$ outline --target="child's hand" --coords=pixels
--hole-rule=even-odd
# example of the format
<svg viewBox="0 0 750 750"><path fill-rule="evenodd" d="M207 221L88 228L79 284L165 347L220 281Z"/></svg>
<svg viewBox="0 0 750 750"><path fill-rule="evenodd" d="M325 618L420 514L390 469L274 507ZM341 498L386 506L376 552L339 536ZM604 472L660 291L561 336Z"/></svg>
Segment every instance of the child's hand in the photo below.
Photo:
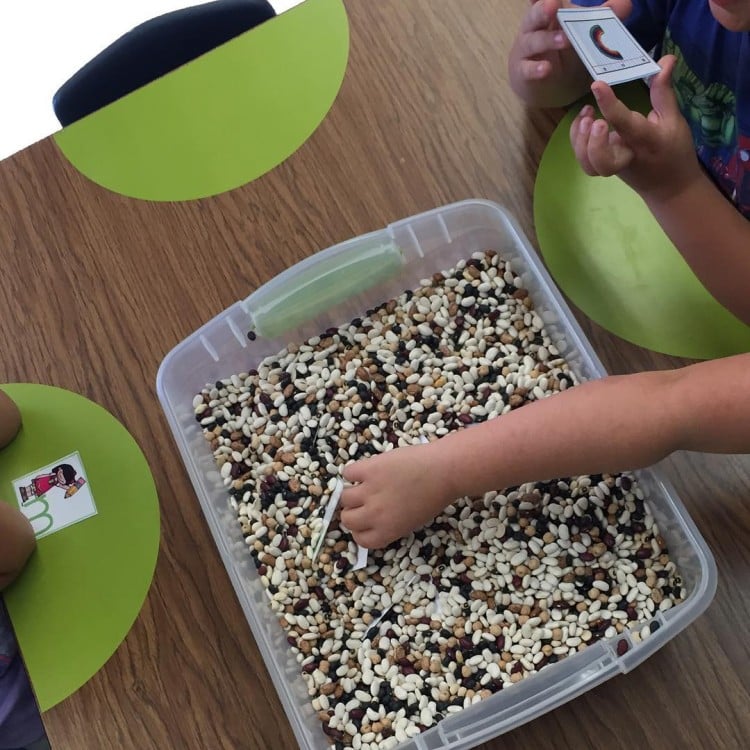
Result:
<svg viewBox="0 0 750 750"><path fill-rule="evenodd" d="M533 3L523 18L511 55L511 62L516 78L527 82L542 79L562 72L566 58L575 59L575 53L556 20L556 11L564 6L562 0L539 0Z"/></svg>
<svg viewBox="0 0 750 750"><path fill-rule="evenodd" d="M662 71L653 78L650 94L653 110L646 116L630 110L618 99L610 87L602 82L595 82L591 87L604 119L595 119L593 107L586 105L571 126L570 136L576 157L586 173L593 176L618 176L645 198L665 199L680 192L701 174L689 126L680 111L670 79L677 59L671 55L660 59Z"/></svg>
<svg viewBox="0 0 750 750"><path fill-rule="evenodd" d="M34 549L36 545L35 535L31 523L18 509L0 500L0 543L0 591L9 585L17 576L23 568Z"/></svg>
<svg viewBox="0 0 750 750"><path fill-rule="evenodd" d="M424 525L437 515L455 498L441 477L432 458L431 445L416 445L396 449L349 465L344 469L343 476L348 482L359 483L344 489L341 499L341 521L351 531L356 542L366 548L380 548Z"/></svg>
<svg viewBox="0 0 750 750"><path fill-rule="evenodd" d="M556 12L563 7L578 7L570 0L531 0L531 5L523 19L508 60L509 77L514 91L527 103L538 106L562 106L580 97L585 91L588 74L557 21ZM608 0L601 5L609 7L623 20L630 14L632 7L631 0Z"/></svg>

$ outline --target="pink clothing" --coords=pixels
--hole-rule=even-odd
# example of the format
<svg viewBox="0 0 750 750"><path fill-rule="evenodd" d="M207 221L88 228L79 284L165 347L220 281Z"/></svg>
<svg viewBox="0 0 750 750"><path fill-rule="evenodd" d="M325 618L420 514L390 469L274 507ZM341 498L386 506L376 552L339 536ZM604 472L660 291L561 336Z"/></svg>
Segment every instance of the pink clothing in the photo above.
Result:
<svg viewBox="0 0 750 750"><path fill-rule="evenodd" d="M57 485L55 474L49 474L36 477L31 481L36 495L39 496L44 494Z"/></svg>

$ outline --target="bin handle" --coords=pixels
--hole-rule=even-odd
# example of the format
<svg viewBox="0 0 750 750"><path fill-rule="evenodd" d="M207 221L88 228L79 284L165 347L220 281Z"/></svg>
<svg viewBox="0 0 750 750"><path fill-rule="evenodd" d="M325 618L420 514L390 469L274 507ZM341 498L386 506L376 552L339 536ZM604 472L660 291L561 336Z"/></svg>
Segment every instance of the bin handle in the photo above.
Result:
<svg viewBox="0 0 750 750"><path fill-rule="evenodd" d="M266 338L278 337L350 298L395 275L405 264L404 253L391 241L384 241L384 232L377 232L347 243L329 248L293 266L260 288L241 303L252 321L249 329Z"/></svg>

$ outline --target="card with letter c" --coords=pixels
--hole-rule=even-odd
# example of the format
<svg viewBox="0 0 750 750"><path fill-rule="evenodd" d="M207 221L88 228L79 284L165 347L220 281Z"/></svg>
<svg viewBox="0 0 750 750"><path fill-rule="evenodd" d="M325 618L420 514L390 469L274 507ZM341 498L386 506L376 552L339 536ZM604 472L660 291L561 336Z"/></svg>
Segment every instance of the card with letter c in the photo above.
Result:
<svg viewBox="0 0 750 750"><path fill-rule="evenodd" d="M640 45L610 8L582 9L565 8L557 11L558 22L592 77L612 85L649 77L659 72L661 68Z"/></svg>

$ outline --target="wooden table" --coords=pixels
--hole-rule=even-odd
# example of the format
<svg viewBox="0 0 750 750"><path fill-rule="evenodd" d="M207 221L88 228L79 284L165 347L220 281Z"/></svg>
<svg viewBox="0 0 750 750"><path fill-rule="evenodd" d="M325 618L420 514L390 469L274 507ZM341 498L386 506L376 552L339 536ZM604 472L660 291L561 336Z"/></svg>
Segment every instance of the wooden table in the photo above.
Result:
<svg viewBox="0 0 750 750"><path fill-rule="evenodd" d="M294 156L263 178L223 196L184 204L149 204L109 193L75 172L49 138L0 164L0 247L3 257L0 382L38 381L80 392L115 413L143 447L155 475L163 516L163 541L154 584L137 623L117 653L87 685L44 717L54 750L138 749L241 750L295 747L293 736L226 575L156 399L154 379L163 356L192 330L281 271L317 250L420 211L468 197L486 197L508 206L533 241L532 188L538 162L560 112L527 112L512 95L506 77L506 56L526 2L489 0L348 0L352 41L350 65L341 93L324 124ZM667 462L667 471L714 552L721 576L717 596L708 613L632 674L618 677L542 718L483 747L509 750L548 748L742 748L750 733L750 640L746 635L750 612L750 509L748 487L750 459L679 455ZM629 346L578 316L611 373L682 363Z"/></svg>

